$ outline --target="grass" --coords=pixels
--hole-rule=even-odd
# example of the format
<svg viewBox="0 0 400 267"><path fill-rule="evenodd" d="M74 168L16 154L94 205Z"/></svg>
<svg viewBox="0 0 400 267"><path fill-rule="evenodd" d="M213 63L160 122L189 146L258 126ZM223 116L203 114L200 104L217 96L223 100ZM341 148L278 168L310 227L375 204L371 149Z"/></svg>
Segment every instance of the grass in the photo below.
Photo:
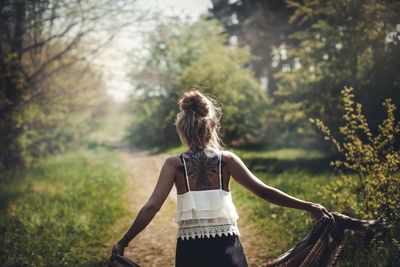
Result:
<svg viewBox="0 0 400 267"><path fill-rule="evenodd" d="M325 155L321 152L317 150L308 150L297 148L280 148L282 149L268 150L260 150L262 151L254 150L246 150L232 149L238 156L248 158L272 158L282 160L287 160L310 159L316 159L323 158Z"/></svg>
<svg viewBox="0 0 400 267"><path fill-rule="evenodd" d="M82 150L45 159L34 167L1 177L0 200L0 229L2 236L0 243L0 266L105 266L109 255L110 241L115 234L112 229L112 225L127 212L119 197L125 183L127 174L123 172L115 153L99 148L94 150ZM325 205L318 193L319 189L335 178L326 167L319 166L328 158L318 152L298 149L281 149L269 151L255 151L233 150L241 158L254 174L268 184L296 197ZM246 218L247 223L260 231L260 238L265 244L265 257L275 257L303 238L314 221L306 212L276 206L256 197L233 181L231 188L234 200L241 218ZM176 155L185 149L181 146L163 152Z"/></svg>
<svg viewBox="0 0 400 267"><path fill-rule="evenodd" d="M108 258L111 245L109 241L113 235L111 227L116 220L123 216L126 206L122 205L118 194L124 186L127 176L121 169L114 153L104 150L98 150L92 151L82 150L66 154L54 156L41 161L34 167L1 177L0 200L0 231L2 235L0 242L0 266L105 266Z"/></svg>

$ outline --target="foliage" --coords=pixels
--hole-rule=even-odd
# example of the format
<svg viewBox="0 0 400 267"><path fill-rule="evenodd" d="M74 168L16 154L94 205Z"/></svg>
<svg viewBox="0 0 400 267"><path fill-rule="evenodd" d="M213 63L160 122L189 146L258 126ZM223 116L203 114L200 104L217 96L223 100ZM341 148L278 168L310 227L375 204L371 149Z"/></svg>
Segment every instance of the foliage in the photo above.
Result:
<svg viewBox="0 0 400 267"><path fill-rule="evenodd" d="M251 60L249 66L254 72L256 76L262 83L264 88L271 97L276 88L276 83L274 74L279 68L274 64L280 64L276 60L276 58L271 56L273 49L290 41L289 36L293 31L300 30L297 24L289 24L289 18L292 14L295 11L287 5L285 1L264 1L243 0L239 1L211 1L212 6L209 10L209 16L219 20L224 27L229 37L230 42L249 46L254 57Z"/></svg>
<svg viewBox="0 0 400 267"><path fill-rule="evenodd" d="M97 127L102 119L110 104L110 100L105 91L99 78L95 79L94 72L87 71L80 73L84 67L78 64L71 66L62 73L51 79L46 79L41 86L45 91L40 99L22 106L12 117L16 127L21 129L20 133L15 137L14 142L19 152L19 157L23 164L29 166L41 158L47 155L66 151L81 145L87 140L86 135ZM1 125L1 130L6 132L9 125L6 123ZM10 156L7 154L2 154L3 160ZM75 83L78 79L79 83Z"/></svg>
<svg viewBox="0 0 400 267"><path fill-rule="evenodd" d="M353 86L359 93L360 102L370 107L365 114L372 126L376 126L383 118L383 114L378 112L380 104L385 98L392 98L395 103L400 99L398 63L398 57L400 49L398 19L400 12L400 7L397 2L372 0L367 1L353 0L324 1L321 0L287 1L288 6L294 10L289 22L304 28L290 35L291 42L274 48L273 56L278 58L281 65L276 65L280 68L276 75L278 88L273 97L278 124L286 117L292 118L285 123L284 127L292 132L302 128L306 136L311 133L307 118L319 116L334 132L342 122L340 99L340 88L346 85Z"/></svg>
<svg viewBox="0 0 400 267"><path fill-rule="evenodd" d="M116 0L112 8L107 0L91 1L39 0L33 1L14 0L0 2L0 145L2 149L0 153L0 171L4 168L8 169L22 165L29 165L36 159L47 154L65 150L82 142L82 138L94 124L92 119L102 114L100 108L106 108L106 95L102 87L99 73L88 65L91 59L121 27L117 14L126 7L124 0ZM97 31L102 31L103 40L92 41ZM106 25L98 22L111 17ZM112 31L107 32L109 26Z"/></svg>
<svg viewBox="0 0 400 267"><path fill-rule="evenodd" d="M35 167L28 168L20 172L5 175L1 177L0 210L1 208L0 229L2 236L0 243L0 266L105 266L108 258L111 245L110 240L113 234L110 227L118 218L122 217L126 207L120 203L119 193L122 189L127 177L126 173L121 171L114 154L103 150L91 151L80 150L75 152L42 159Z"/></svg>
<svg viewBox="0 0 400 267"><path fill-rule="evenodd" d="M332 161L331 165L341 172L341 179L337 180L325 188L323 194L327 196L336 208L355 216L367 219L380 219L385 220L394 225L396 233L387 245L377 242L376 250L370 251L370 261L376 262L378 266L390 266L400 259L399 235L400 209L400 150L398 141L400 136L400 122L395 117L395 106L389 98L382 104L386 107L387 118L379 125L377 133L372 132L362 111L362 105L354 100L353 88L345 87L342 91L343 102L345 111L343 116L344 124L339 130L343 137L342 141L333 136L329 128L319 119L310 119L323 134L325 139L333 144L337 151L342 155L343 159ZM361 256L367 252L360 247L361 253L354 252L351 262L365 263ZM358 251L356 244L354 250Z"/></svg>
<svg viewBox="0 0 400 267"><path fill-rule="evenodd" d="M244 67L250 56L247 50L233 46L226 46L226 37L221 26L215 21L200 20L193 23L184 23L178 19L172 19L158 26L155 31L149 38L150 46L145 58L141 59L142 68L133 72L132 76L135 81L136 93L132 96L130 105L132 109L134 117L129 136L131 143L136 146L163 145L175 145L179 143L173 123L178 110L177 101L181 92L188 87L196 86L217 99L222 106L223 113L222 130L223 137L225 142L239 146L260 143L265 129L265 111L268 101L259 84L251 72Z"/></svg>

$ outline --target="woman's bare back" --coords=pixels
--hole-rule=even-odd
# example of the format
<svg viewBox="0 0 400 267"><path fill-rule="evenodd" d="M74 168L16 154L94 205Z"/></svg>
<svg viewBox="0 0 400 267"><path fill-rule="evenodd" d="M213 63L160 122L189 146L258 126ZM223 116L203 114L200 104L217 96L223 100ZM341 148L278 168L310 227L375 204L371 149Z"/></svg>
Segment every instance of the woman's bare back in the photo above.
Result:
<svg viewBox="0 0 400 267"><path fill-rule="evenodd" d="M210 150L190 150L181 154L183 155L188 173L190 190L194 191L203 190L210 190L219 189L219 155L221 151L214 150L208 149ZM185 176L183 163L178 155L177 158L177 173L175 179L175 186L178 194L183 194L187 192L185 181ZM229 187L230 175L229 171L226 166L226 159L223 152L222 155L221 165L222 183L222 189L226 191L230 191Z"/></svg>

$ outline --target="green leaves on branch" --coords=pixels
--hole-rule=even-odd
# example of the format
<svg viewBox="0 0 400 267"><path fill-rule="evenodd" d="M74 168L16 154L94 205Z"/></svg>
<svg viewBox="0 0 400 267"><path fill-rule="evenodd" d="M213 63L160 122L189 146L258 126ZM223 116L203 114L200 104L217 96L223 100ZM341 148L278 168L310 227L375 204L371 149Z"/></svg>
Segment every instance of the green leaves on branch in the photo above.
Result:
<svg viewBox="0 0 400 267"><path fill-rule="evenodd" d="M304 1L287 1L288 6L295 10L289 21L300 28L291 35L288 42L276 49L275 55L283 54L281 61L283 67L275 75L278 87L275 93L275 98L278 105L289 103L299 104L300 108L288 112L302 111L305 115L299 118L296 126L300 127L308 124L307 117L320 117L334 134L340 134L338 125L342 124L340 98L340 89L345 85L349 85L360 91L360 102L370 107L364 115L374 127L385 117L378 111L380 103L386 98L391 98L397 105L399 100L399 88L398 61L400 48L399 41L398 19L400 12L399 5L392 1L364 0L338 0L334 1L312 0Z"/></svg>
<svg viewBox="0 0 400 267"><path fill-rule="evenodd" d="M245 68L246 63L250 60L251 55L247 49L227 44L227 37L223 32L221 25L215 21L200 20L190 24L186 24L177 20L171 20L169 25L159 25L149 39L150 47L147 56L138 63L141 68L136 67L132 75L132 79L137 89L131 100L132 113L134 117L130 130L129 139L134 146L148 146L175 145L179 144L173 123L178 109L177 101L181 92L185 89L194 86L200 87L207 93L215 97L222 106L222 134L225 142L232 145L241 146L252 144L258 144L263 141L263 132L266 128L266 111L268 104L268 100L259 83L249 69Z"/></svg>
<svg viewBox="0 0 400 267"><path fill-rule="evenodd" d="M353 89L345 87L342 91L343 100L345 112L343 116L345 124L340 129L343 141L338 141L331 133L327 126L320 119L309 119L324 134L324 138L332 143L338 152L344 156L344 160L338 160L331 163L335 168L345 170L351 170L359 175L361 190L365 203L365 211L372 216L386 217L386 214L378 211L388 207L384 205L374 205L368 202L378 201L374 195L379 194L378 190L384 188L392 193L385 198L391 198L396 197L400 206L400 193L398 189L399 184L400 160L400 155L399 148L395 146L396 136L398 139L400 132L400 122L396 120L394 112L396 108L389 98L384 103L388 117L379 125L377 134L373 134L369 127L365 117L362 112L362 105L354 101ZM400 214L389 213L395 216L394 220L399 221ZM392 201L387 200L388 203Z"/></svg>
<svg viewBox="0 0 400 267"><path fill-rule="evenodd" d="M400 221L400 150L399 146L400 128L400 121L395 118L396 107L389 98L384 101L387 117L380 124L376 133L371 130L363 113L362 105L354 100L353 88L346 87L341 91L344 108L343 118L345 124L340 127L341 138L333 136L329 128L319 119L311 118L310 121L323 133L325 140L330 141L343 158L330 163L341 173L341 178L331 183L323 192L333 204L337 208L362 218L375 219L384 219L398 228ZM398 247L395 255L390 257L399 257ZM395 236L392 241L396 243L399 237Z"/></svg>

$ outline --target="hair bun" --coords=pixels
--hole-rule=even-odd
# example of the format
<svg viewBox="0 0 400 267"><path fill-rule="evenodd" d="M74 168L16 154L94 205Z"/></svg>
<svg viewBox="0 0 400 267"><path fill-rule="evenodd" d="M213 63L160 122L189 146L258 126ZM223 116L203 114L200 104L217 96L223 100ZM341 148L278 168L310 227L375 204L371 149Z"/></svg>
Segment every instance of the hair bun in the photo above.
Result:
<svg viewBox="0 0 400 267"><path fill-rule="evenodd" d="M193 112L203 117L207 116L209 112L209 102L206 96L205 96L200 92L196 90L192 91L189 91L184 93L182 99L181 99L179 104L180 104L181 109L187 112Z"/></svg>

